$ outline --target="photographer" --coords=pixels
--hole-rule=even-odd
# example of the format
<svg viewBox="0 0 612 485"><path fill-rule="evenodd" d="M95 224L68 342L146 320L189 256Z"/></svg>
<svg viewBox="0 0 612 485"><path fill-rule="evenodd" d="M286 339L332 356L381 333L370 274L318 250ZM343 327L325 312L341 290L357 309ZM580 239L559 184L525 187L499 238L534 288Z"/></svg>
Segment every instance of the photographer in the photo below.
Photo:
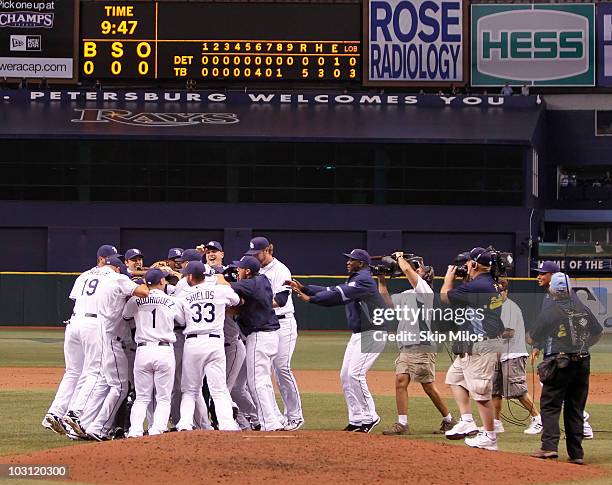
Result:
<svg viewBox="0 0 612 485"><path fill-rule="evenodd" d="M431 328L430 312L434 303L434 293L432 288L434 275L433 268L424 266L418 259L406 260L403 252L395 252L393 257L413 288L392 296L389 295L385 274L378 275L379 291L389 306L394 308L410 306L414 306L416 296L416 305L419 311L418 322L411 319L400 319L398 327L398 340L399 354L395 362L395 380L396 402L398 413L397 422L387 430L383 431L383 435L403 435L411 433L408 422L408 387L411 381L419 383L443 417L438 433L450 430L455 424L450 413L435 384L435 373L436 351L435 344L420 339L420 332L429 332Z"/></svg>
<svg viewBox="0 0 612 485"><path fill-rule="evenodd" d="M584 409L588 395L590 368L590 359L589 348L599 340L602 332L602 327L589 309L572 294L568 276L563 273L558 272L552 275L548 289L552 302L543 309L527 335L527 341L531 344L539 344L544 350L544 360L538 367L538 373L543 385L540 403L543 429L541 440L541 449L535 452L532 456L545 459L558 457L558 445L560 437L559 418L562 406L567 449L570 463L583 465L584 452L582 446Z"/></svg>
<svg viewBox="0 0 612 485"><path fill-rule="evenodd" d="M457 266L450 265L445 276L440 296L443 303L463 308L469 323L466 328L470 342L460 342L466 347L460 351L454 351L457 355L446 376L446 383L450 385L461 414L461 420L450 430L445 433L447 438L453 440L465 438L465 442L468 446L497 451L497 438L494 428L494 409L492 401L492 383L500 340L504 328L501 318L501 309L502 303L495 280L491 274L494 254L480 247L470 250L470 259L467 264L469 281L453 289ZM476 401L479 413L483 423L484 430L479 434L471 412L470 396ZM469 343L474 342L472 349Z"/></svg>
<svg viewBox="0 0 612 485"><path fill-rule="evenodd" d="M340 376L349 415L349 423L343 430L353 432L370 433L374 427L380 423L380 418L376 411L375 404L367 385L366 374L384 349L385 341L376 340L374 336L376 328L372 322L376 310L388 307L379 292L369 267L371 261L369 253L362 249L355 249L343 255L348 258L346 266L349 277L345 283L332 287L324 287L313 285L303 285L295 280L290 283L297 297L304 301L323 306L333 306L344 305L349 327L353 333L349 341L345 352Z"/></svg>

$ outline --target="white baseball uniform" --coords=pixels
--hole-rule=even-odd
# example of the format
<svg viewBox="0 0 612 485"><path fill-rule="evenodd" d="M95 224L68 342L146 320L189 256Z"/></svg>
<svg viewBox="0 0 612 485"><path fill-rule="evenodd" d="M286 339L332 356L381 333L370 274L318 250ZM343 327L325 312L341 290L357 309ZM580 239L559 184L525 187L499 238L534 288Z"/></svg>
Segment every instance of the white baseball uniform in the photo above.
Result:
<svg viewBox="0 0 612 485"><path fill-rule="evenodd" d="M83 366L79 384L80 388L78 392L73 394L68 406L69 410L82 418L83 410L90 404L94 388L104 379L101 365L102 353L102 316L100 312L100 305L102 292L98 290L104 280L110 278L111 274L116 274L111 267L105 266L92 268L80 275L77 279L70 294L70 298L76 300L69 326L73 326L71 329L69 353L79 359L83 356Z"/></svg>
<svg viewBox="0 0 612 485"><path fill-rule="evenodd" d="M128 437L138 437L143 435L143 424L148 406L151 401L154 389L156 393L156 405L152 425L149 426L149 435L161 434L167 430L168 419L170 415L171 397L174 379L175 359L172 345L176 340L174 329L176 321L179 325L185 322L182 304L175 298L157 289L150 291L149 296L145 298L131 297L123 311L123 318L134 318L136 325L135 339L137 346L134 368L136 399L132 407L130 418L131 426Z"/></svg>
<svg viewBox="0 0 612 485"><path fill-rule="evenodd" d="M226 383L226 364L223 333L226 306L239 305L240 299L229 285L206 283L205 282L186 289L181 298L185 313L185 346L183 356L182 383L181 388L183 393L181 403L180 420L177 426L179 430L193 430L196 397L201 394L203 378L206 375L211 396L214 401L220 430L240 430L233 418L231 400Z"/></svg>
<svg viewBox="0 0 612 485"><path fill-rule="evenodd" d="M174 425L180 420L180 406L182 394L181 391L182 364L183 353L185 340L183 333L184 329L184 323L176 325L175 330L176 340L174 344L175 370L174 377L174 381L171 399L171 420ZM176 285L167 285L166 290L167 294L172 296L178 298L185 289L190 287L187 282L187 278L181 278Z"/></svg>
<svg viewBox="0 0 612 485"><path fill-rule="evenodd" d="M287 421L303 421L303 415L300 396L296 380L291 369L291 360L297 340L297 324L294 314L294 309L290 286L285 285L285 281L291 281L292 276L290 270L281 262L274 257L271 262L260 269L260 273L265 275L269 279L274 295L284 291L289 291L289 295L285 305L274 308L280 324L279 334L278 353L272 362L281 396L285 407L284 417ZM279 419L284 419L279 410Z"/></svg>
<svg viewBox="0 0 612 485"><path fill-rule="evenodd" d="M83 285L90 278L95 278L94 273L99 267L94 267L78 276L70 293L69 298L73 300L77 309L76 300L83 294L84 301L77 307L81 312L78 318L75 310L65 330L64 347L65 371L56 393L54 400L47 412L62 418L68 411L70 402L73 396L77 396L80 388L84 383L85 379L80 379L86 362L85 355L85 347L88 342L81 338L82 321L88 322L92 320L95 329L95 320L91 317L84 317L86 301L90 295L84 293ZM87 369L91 364L90 358L87 360ZM93 309L91 314L96 313Z"/></svg>
<svg viewBox="0 0 612 485"><path fill-rule="evenodd" d="M112 430L115 416L128 391L128 362L122 339L125 335L127 324L122 317L122 311L127 300L139 285L123 274L112 272L109 277L101 282L99 311L102 321L102 366L104 379L106 386L104 391L105 395L102 401L98 412L90 424L86 418L89 413L89 405L84 411L81 423L88 433L105 436ZM94 390L92 409L96 408L96 388Z"/></svg>

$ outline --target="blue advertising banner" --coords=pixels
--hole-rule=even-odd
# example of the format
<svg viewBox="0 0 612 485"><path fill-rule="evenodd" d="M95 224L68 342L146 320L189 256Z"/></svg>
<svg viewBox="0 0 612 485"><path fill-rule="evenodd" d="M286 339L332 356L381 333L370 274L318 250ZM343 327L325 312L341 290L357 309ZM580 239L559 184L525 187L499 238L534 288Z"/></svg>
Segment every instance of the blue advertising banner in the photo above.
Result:
<svg viewBox="0 0 612 485"><path fill-rule="evenodd" d="M464 16L467 10L463 0L365 0L364 5L364 43L366 52L364 61L364 85L439 85L464 84L464 55L463 40L468 37L465 32L467 21Z"/></svg>
<svg viewBox="0 0 612 485"><path fill-rule="evenodd" d="M596 19L597 45L597 72L598 86L604 86L608 87L612 86L612 4L605 3L601 3L597 6Z"/></svg>

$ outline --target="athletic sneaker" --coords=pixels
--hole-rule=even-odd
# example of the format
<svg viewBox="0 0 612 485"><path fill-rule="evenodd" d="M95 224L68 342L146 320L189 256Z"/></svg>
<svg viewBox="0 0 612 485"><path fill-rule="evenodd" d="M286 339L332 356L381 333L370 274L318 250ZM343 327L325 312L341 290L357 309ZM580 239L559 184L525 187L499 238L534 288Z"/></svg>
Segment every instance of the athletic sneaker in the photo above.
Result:
<svg viewBox="0 0 612 485"><path fill-rule="evenodd" d="M361 425L356 425L349 423L344 429L343 427L343 431L351 432L355 432L361 428Z"/></svg>
<svg viewBox="0 0 612 485"><path fill-rule="evenodd" d="M478 429L474 421L465 421L461 420L449 430L445 432L446 439L455 440L463 439L468 436L473 436L478 434Z"/></svg>
<svg viewBox="0 0 612 485"><path fill-rule="evenodd" d="M380 417L377 417L376 420L371 423L367 423L362 424L360 428L356 430L355 431L355 432L366 433L370 433L373 429L375 427L380 423L381 419Z"/></svg>
<svg viewBox="0 0 612 485"><path fill-rule="evenodd" d="M594 437L594 433L592 427L589 422L586 419L583 424L583 438L588 440L592 440Z"/></svg>
<svg viewBox="0 0 612 485"><path fill-rule="evenodd" d="M504 433L505 429L501 420L494 419L494 431L497 433ZM483 432L485 431L484 427L479 427L478 430L479 432Z"/></svg>
<svg viewBox="0 0 612 485"><path fill-rule="evenodd" d="M443 419L438 430L433 431L433 434L445 434L447 430L448 431L452 429L457 423L458 422L454 419L453 419L449 422L448 422Z"/></svg>
<svg viewBox="0 0 612 485"><path fill-rule="evenodd" d="M41 423L43 427L52 431L60 435L65 435L67 431L65 426L61 418L51 413L47 413L43 419Z"/></svg>
<svg viewBox="0 0 612 485"><path fill-rule="evenodd" d="M479 432L475 437L469 438L465 438L465 444L471 447L489 450L494 451L498 450L497 438L492 439L484 432Z"/></svg>
<svg viewBox="0 0 612 485"><path fill-rule="evenodd" d="M541 419L538 415L538 417L532 417L531 419L531 423L529 427L523 431L524 434L531 435L536 435L541 433L543 428L541 421Z"/></svg>
<svg viewBox="0 0 612 485"><path fill-rule="evenodd" d="M285 425L284 426L284 430L287 431L295 431L302 427L304 424L304 420L302 419L289 419Z"/></svg>
<svg viewBox="0 0 612 485"><path fill-rule="evenodd" d="M388 429L383 431L382 434L385 435L406 435L410 434L410 430L408 424L405 425L398 422L396 422Z"/></svg>

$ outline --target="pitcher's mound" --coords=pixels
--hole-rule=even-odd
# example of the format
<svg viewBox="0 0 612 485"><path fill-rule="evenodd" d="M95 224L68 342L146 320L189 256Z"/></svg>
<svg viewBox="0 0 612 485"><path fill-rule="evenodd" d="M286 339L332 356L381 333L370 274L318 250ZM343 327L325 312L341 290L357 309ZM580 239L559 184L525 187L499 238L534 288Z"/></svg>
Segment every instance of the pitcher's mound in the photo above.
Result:
<svg viewBox="0 0 612 485"><path fill-rule="evenodd" d="M604 476L606 471L597 468L545 461L515 454L471 449L442 442L436 443L389 437L341 432L249 433L195 432L169 433L160 436L99 443L88 443L78 446L4 457L2 461L11 463L66 464L70 466L70 478L78 482L98 484L125 483L169 484L210 483L259 483L266 482L298 484L305 483L364 483L469 484L494 485L554 482Z"/></svg>

